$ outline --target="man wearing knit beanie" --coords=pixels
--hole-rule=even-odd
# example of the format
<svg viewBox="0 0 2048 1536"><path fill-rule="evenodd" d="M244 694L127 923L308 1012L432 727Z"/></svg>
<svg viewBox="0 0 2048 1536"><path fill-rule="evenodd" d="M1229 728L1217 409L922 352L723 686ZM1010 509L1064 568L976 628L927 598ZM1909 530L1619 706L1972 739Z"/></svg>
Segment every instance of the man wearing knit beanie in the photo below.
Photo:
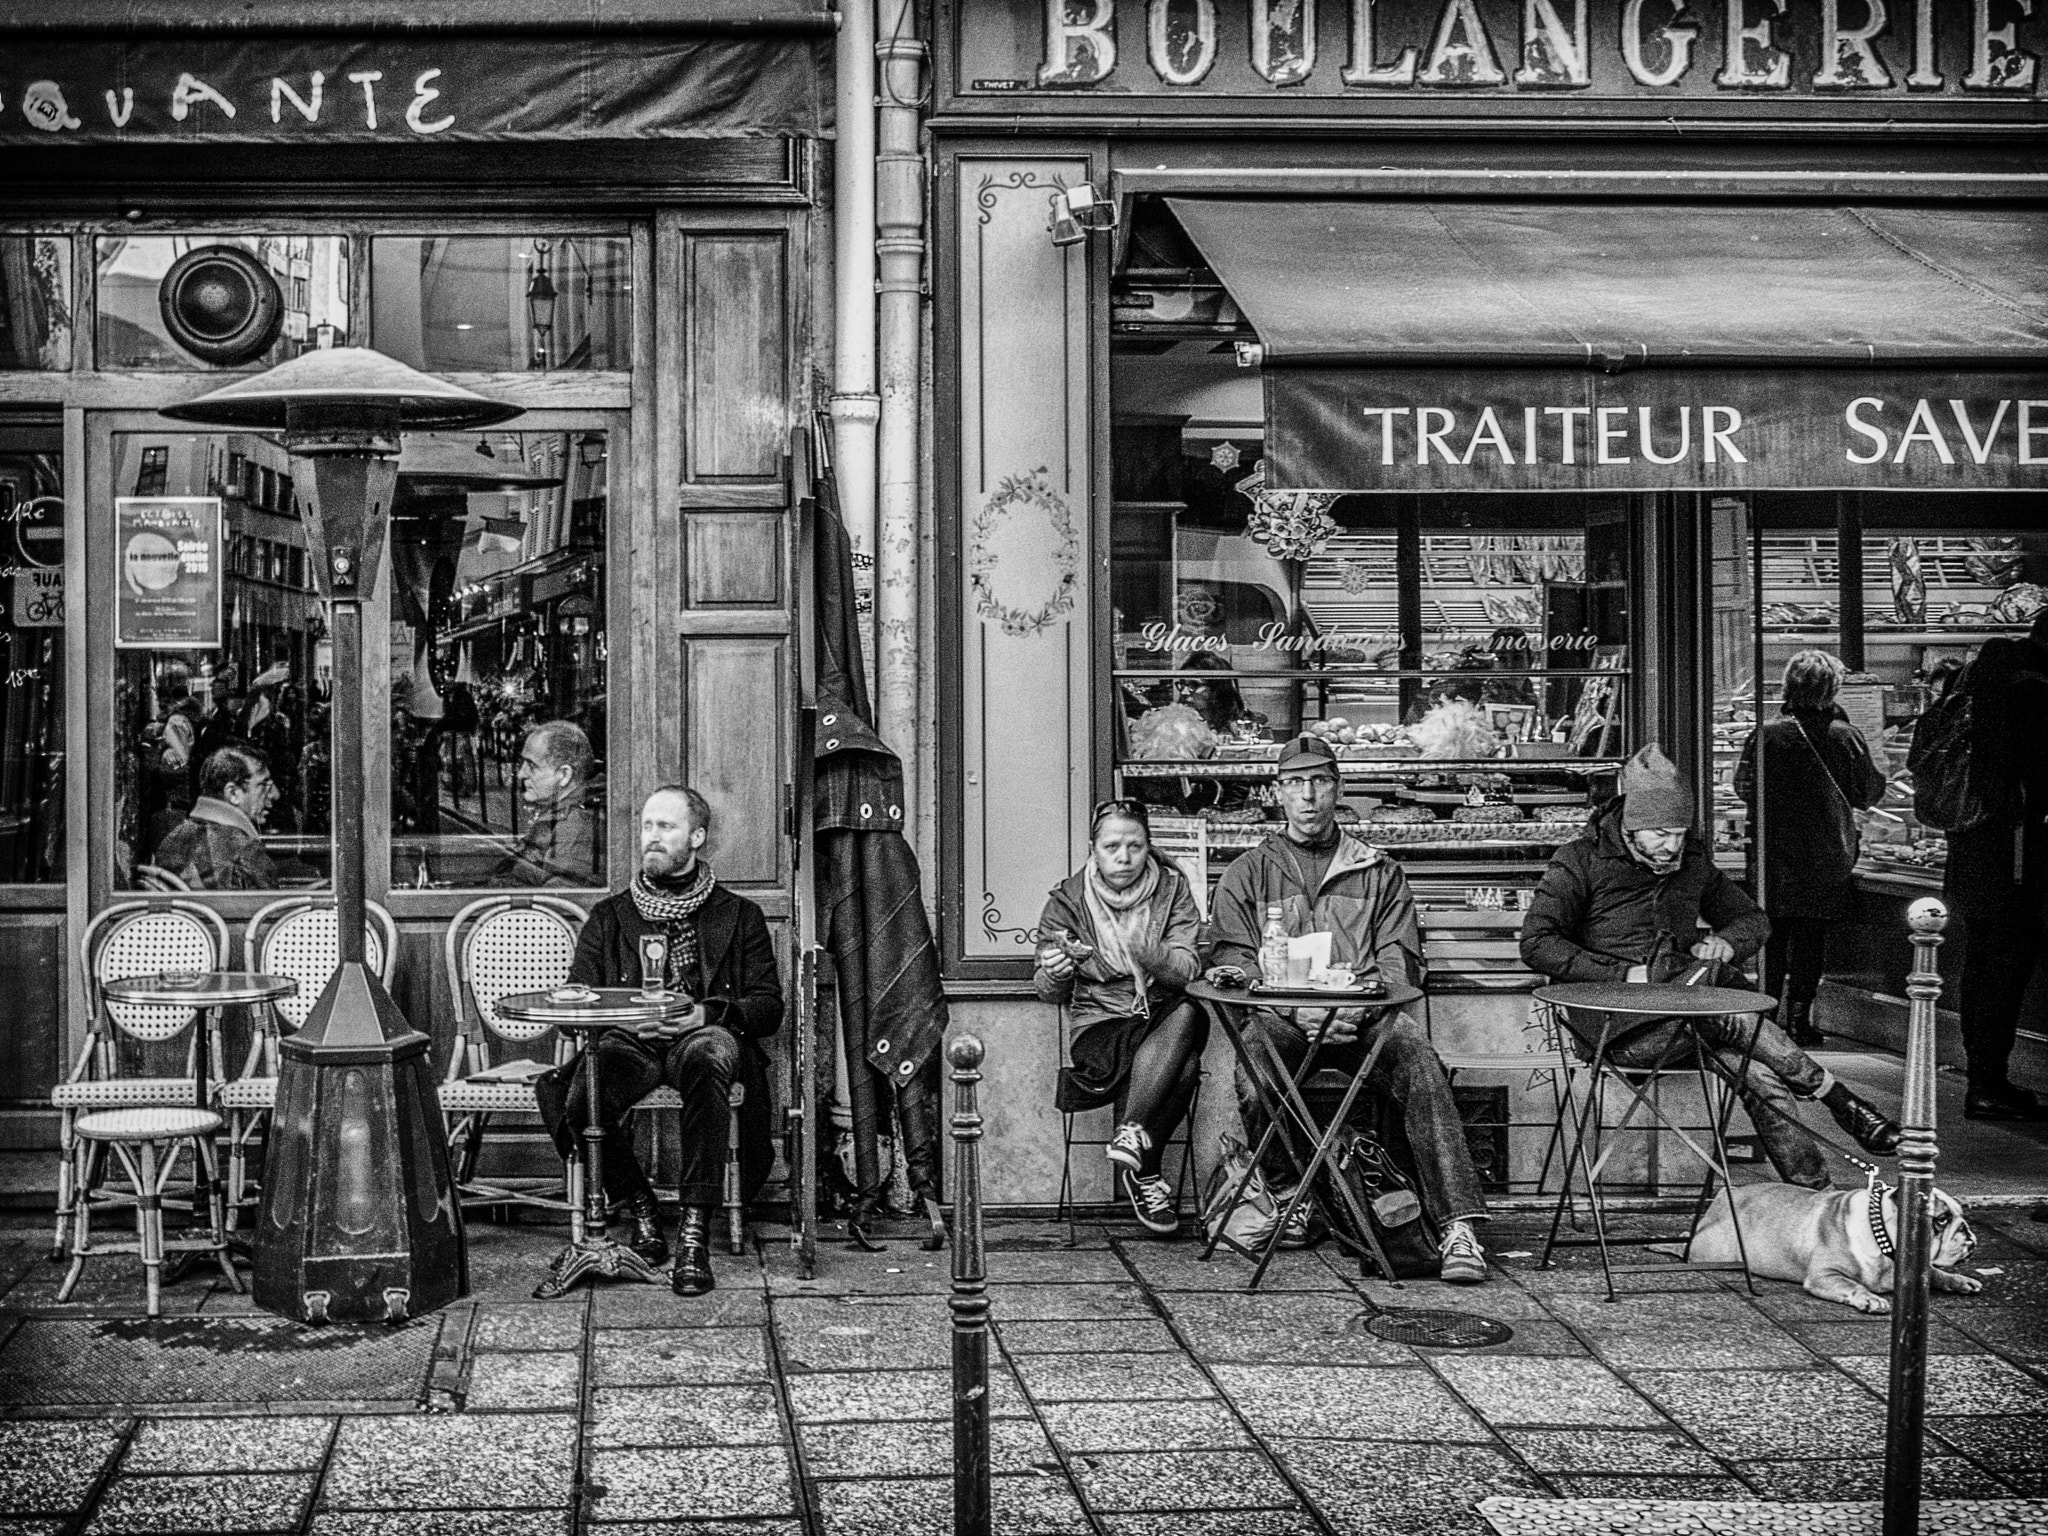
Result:
<svg viewBox="0 0 2048 1536"><path fill-rule="evenodd" d="M1531 969L1559 981L1645 983L1691 979L1740 986L1749 984L1734 966L1758 953L1770 927L1747 893L1718 868L1692 827L1697 799L1670 759L1653 742L1623 765L1619 796L1593 818L1582 837L1560 848L1542 878L1523 927L1520 952ZM1647 1019L1608 1042L1607 1059L1616 1066L1647 1068L1688 1062L1696 1037L1712 1068L1733 1084L1754 1123L1767 1157L1786 1181L1823 1189L1831 1183L1819 1145L1798 1119L1793 1100L1818 1098L1865 1150L1888 1155L1897 1148L1899 1128L1796 1046L1768 1017L1744 1016L1697 1019ZM1564 1021L1589 1055L1604 1020L1567 1011Z"/></svg>

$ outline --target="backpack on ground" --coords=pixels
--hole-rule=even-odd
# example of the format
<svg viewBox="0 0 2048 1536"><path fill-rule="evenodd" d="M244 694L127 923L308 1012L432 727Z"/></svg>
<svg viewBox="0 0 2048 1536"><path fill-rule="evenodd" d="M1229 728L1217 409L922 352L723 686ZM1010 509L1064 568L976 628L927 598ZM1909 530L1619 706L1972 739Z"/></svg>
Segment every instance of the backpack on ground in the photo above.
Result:
<svg viewBox="0 0 2048 1536"><path fill-rule="evenodd" d="M1235 1135L1225 1132L1218 1139L1218 1155L1204 1191L1202 1217L1205 1234L1248 1257L1262 1251L1278 1226L1281 1209L1260 1172L1253 1164L1249 1147ZM1229 1198L1241 1179L1245 1179L1243 1191L1234 1205Z"/></svg>

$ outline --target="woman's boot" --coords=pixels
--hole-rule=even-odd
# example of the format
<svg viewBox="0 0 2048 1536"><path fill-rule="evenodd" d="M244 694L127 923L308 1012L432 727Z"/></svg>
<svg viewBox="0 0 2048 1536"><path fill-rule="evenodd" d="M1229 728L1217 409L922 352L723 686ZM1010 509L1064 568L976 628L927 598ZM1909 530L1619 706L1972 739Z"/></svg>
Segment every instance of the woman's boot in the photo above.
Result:
<svg viewBox="0 0 2048 1536"><path fill-rule="evenodd" d="M705 1206L684 1206L676 1244L676 1256L672 1276L672 1289L675 1294L689 1296L701 1295L713 1289L715 1284L709 1256L710 1211Z"/></svg>

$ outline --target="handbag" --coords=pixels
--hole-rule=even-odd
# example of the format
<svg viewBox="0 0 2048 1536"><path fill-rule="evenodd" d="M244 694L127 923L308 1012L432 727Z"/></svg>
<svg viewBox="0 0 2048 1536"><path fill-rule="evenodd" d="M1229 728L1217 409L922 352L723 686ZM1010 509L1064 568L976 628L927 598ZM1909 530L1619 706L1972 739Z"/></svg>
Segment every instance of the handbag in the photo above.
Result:
<svg viewBox="0 0 2048 1536"><path fill-rule="evenodd" d="M1840 809L1840 815L1833 821L1840 847L1841 859L1838 880L1847 880L1852 873L1860 855L1860 832L1855 823L1854 811L1840 785L1804 727L1795 718L1790 724L1821 770L1822 776Z"/></svg>
<svg viewBox="0 0 2048 1536"><path fill-rule="evenodd" d="M1251 1157L1250 1149L1236 1136L1226 1132L1219 1137L1217 1159L1205 1186L1202 1209L1202 1223L1207 1236L1249 1258L1262 1251L1279 1225L1280 1208ZM1243 1179L1244 1189L1234 1204L1229 1197Z"/></svg>

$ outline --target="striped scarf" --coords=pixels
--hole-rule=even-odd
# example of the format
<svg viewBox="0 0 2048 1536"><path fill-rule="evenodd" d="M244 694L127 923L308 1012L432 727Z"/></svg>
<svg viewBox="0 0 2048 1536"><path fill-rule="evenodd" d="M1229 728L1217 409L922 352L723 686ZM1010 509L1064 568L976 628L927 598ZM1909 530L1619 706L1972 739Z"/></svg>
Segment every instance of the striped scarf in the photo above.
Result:
<svg viewBox="0 0 2048 1536"><path fill-rule="evenodd" d="M699 937L695 915L711 893L716 879L708 862L699 858L691 875L677 888L665 890L655 884L643 870L636 875L628 890L643 921L661 928L668 942L663 984L673 989L694 981L699 958Z"/></svg>

